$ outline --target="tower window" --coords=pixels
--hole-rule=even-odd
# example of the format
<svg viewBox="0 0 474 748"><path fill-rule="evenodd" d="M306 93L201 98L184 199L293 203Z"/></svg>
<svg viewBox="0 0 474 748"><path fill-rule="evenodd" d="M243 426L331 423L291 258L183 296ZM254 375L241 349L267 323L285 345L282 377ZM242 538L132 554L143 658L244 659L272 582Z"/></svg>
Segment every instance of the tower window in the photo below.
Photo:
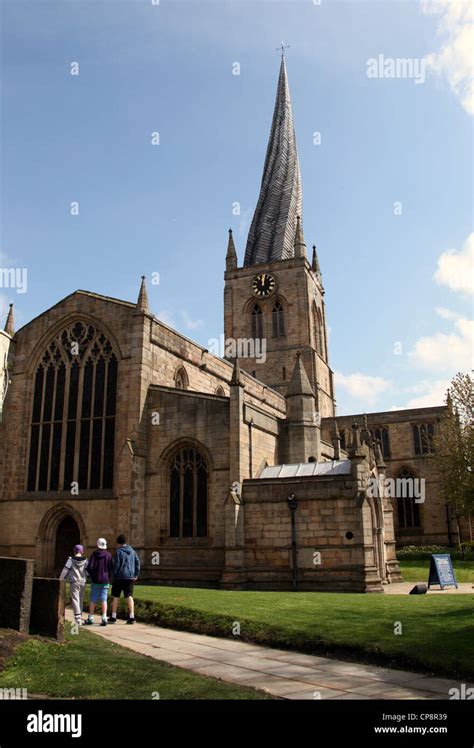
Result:
<svg viewBox="0 0 474 748"><path fill-rule="evenodd" d="M412 428L414 443L414 450L416 455L430 454L434 452L433 438L434 436L434 426L431 424L413 424Z"/></svg>
<svg viewBox="0 0 474 748"><path fill-rule="evenodd" d="M397 502L398 522L399 528L403 529L412 528L420 528L421 526L419 504L414 500L413 491L406 491L412 494L412 496L398 496L396 500ZM398 474L398 478L406 480L413 481L415 477L411 471L404 469Z"/></svg>
<svg viewBox="0 0 474 748"><path fill-rule="evenodd" d="M282 378L284 382L286 379L286 367L282 367Z"/></svg>
<svg viewBox="0 0 474 748"><path fill-rule="evenodd" d="M72 482L77 482L81 490L113 488L114 435L117 386L117 359L108 338L93 325L79 321L66 328L49 343L36 370L33 400L27 484L27 491L47 491L70 490Z"/></svg>
<svg viewBox="0 0 474 748"><path fill-rule="evenodd" d="M315 347L318 354L321 358L325 359L324 328L322 314L320 308L315 305L313 307L313 319L314 337Z"/></svg>
<svg viewBox="0 0 474 748"><path fill-rule="evenodd" d="M284 310L280 302L278 300L273 307L272 314L272 337L283 337L285 334L285 329Z"/></svg>
<svg viewBox="0 0 474 748"><path fill-rule="evenodd" d="M262 310L258 304L254 304L251 311L251 335L253 339L261 339L263 336L263 321Z"/></svg>
<svg viewBox="0 0 474 748"><path fill-rule="evenodd" d="M187 447L179 450L172 460L170 470L170 521L169 532L171 537L205 537L207 533L208 487L208 469L205 460L197 450L191 447Z"/></svg>

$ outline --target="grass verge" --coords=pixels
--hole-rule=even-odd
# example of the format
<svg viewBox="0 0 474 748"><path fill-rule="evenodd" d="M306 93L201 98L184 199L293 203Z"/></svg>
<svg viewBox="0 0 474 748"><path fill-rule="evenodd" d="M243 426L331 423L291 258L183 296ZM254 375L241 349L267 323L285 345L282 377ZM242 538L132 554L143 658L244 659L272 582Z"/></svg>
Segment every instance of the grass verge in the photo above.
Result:
<svg viewBox="0 0 474 748"><path fill-rule="evenodd" d="M0 688L27 688L29 693L45 695L55 698L88 699L154 699L159 694L159 700L189 699L194 700L242 700L269 699L268 695L260 691L231 684L163 663L112 643L86 630L81 630L78 636L67 633L65 645L33 637L17 645L14 652L3 664L3 669L0 673Z"/></svg>

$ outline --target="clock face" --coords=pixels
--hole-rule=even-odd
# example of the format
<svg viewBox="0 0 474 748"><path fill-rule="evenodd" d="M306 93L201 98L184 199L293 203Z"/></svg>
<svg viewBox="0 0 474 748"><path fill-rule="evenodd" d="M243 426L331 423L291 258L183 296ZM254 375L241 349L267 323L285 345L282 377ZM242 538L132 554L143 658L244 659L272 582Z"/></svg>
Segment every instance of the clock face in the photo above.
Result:
<svg viewBox="0 0 474 748"><path fill-rule="evenodd" d="M264 297L269 296L275 291L276 287L276 282L272 275L265 273L261 273L254 278L252 285L252 290L255 296Z"/></svg>

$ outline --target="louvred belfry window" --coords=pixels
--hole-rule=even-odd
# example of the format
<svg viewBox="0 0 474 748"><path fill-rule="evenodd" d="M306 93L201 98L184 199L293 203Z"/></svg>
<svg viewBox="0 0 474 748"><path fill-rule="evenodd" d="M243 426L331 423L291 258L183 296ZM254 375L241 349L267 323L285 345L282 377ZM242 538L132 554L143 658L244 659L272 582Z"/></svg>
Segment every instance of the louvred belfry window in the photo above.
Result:
<svg viewBox="0 0 474 748"><path fill-rule="evenodd" d="M34 388L27 485L27 491L70 491L72 482L77 482L80 490L112 488L118 363L110 341L96 326L82 321L77 321L61 331L48 345L36 369Z"/></svg>
<svg viewBox="0 0 474 748"><path fill-rule="evenodd" d="M170 479L170 524L169 531L171 537L205 537L207 533L208 476L207 464L201 454L195 448L187 447L179 450L171 462Z"/></svg>

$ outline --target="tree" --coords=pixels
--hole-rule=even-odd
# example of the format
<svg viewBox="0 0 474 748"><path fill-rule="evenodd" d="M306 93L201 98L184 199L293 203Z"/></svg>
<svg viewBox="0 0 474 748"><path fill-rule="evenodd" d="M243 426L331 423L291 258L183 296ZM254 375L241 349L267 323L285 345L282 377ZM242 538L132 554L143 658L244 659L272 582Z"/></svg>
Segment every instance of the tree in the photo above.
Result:
<svg viewBox="0 0 474 748"><path fill-rule="evenodd" d="M462 541L460 519L466 518L469 529L469 538L472 542L472 530L471 517L474 511L474 381L470 375L459 372L453 379L446 395L447 414L440 424L439 435L435 438L436 462L439 478L447 503L454 510L460 542Z"/></svg>

